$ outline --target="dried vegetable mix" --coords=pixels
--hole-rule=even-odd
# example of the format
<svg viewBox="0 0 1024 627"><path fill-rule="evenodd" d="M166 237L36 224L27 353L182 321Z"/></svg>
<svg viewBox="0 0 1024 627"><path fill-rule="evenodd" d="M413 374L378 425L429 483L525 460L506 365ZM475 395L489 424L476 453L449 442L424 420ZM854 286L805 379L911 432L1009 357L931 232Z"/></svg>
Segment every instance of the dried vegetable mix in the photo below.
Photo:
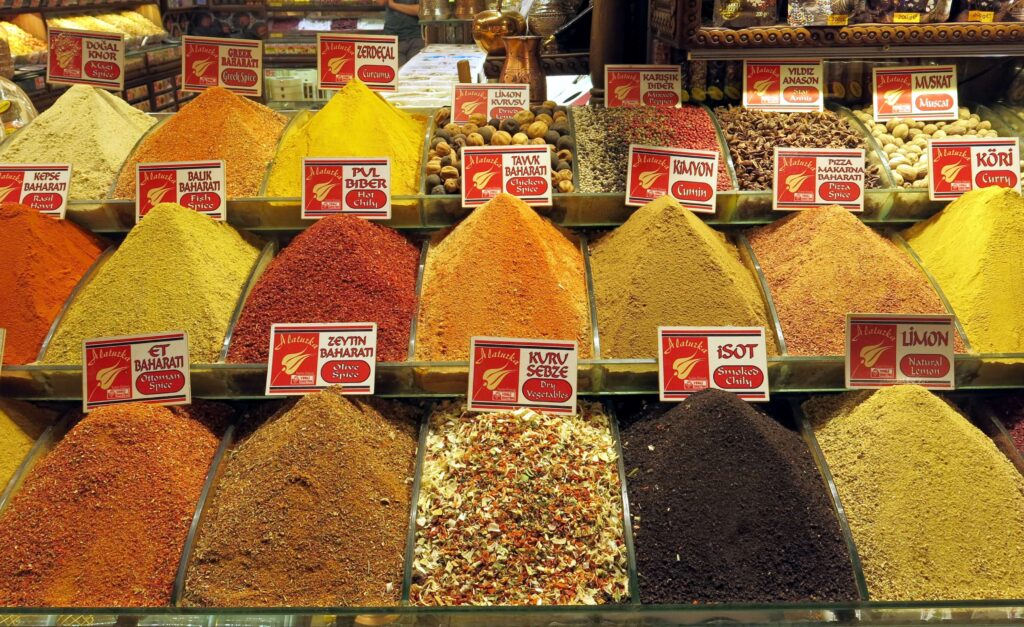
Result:
<svg viewBox="0 0 1024 627"><path fill-rule="evenodd" d="M227 361L243 363L265 362L268 357L270 327L276 323L377 322L377 337L378 359L382 361L404 361L408 355L410 329L416 301L416 285L419 251L397 232L363 219L345 215L334 215L321 220L299 235L279 254L253 288L233 334Z"/></svg>
<svg viewBox="0 0 1024 627"><path fill-rule="evenodd" d="M420 412L399 404L376 400L352 401L329 389L303 398L281 409L232 450L211 501L207 505L188 569L183 603L187 606L248 607L279 606L375 606L398 605L401 591L417 439L417 422Z"/></svg>
<svg viewBox="0 0 1024 627"><path fill-rule="evenodd" d="M0 247L3 251L3 262L0 267L0 328L5 328L7 333L2 359L4 364L22 365L35 361L45 337L63 305L75 287L103 250L99 241L70 221L52 219L27 206L14 203L1 203L0 208Z"/></svg>
<svg viewBox="0 0 1024 627"><path fill-rule="evenodd" d="M1012 599L1024 597L1024 581L1021 577L1021 557L1024 553L1024 478L993 442L945 401L921 387L905 385L878 390L812 398L803 405L833 475L861 559L871 599L891 601L965 599Z"/></svg>
<svg viewBox="0 0 1024 627"><path fill-rule="evenodd" d="M37 440L54 418L53 412L41 409L27 403L8 399L0 399L0 493L7 486Z"/></svg>
<svg viewBox="0 0 1024 627"><path fill-rule="evenodd" d="M743 263L735 246L672 198L665 196L640 208L622 225L599 240L592 246L591 261L603 358L653 358L657 352L657 327L671 325L758 326L766 328L770 352L777 353L766 310L755 276Z"/></svg>
<svg viewBox="0 0 1024 627"><path fill-rule="evenodd" d="M16 496L0 516L0 605L32 607L135 607L168 605L186 536L210 465L219 442L210 427L228 411L216 405L181 409L142 404L103 407L87 415L35 466Z"/></svg>
<svg viewBox="0 0 1024 627"><path fill-rule="evenodd" d="M581 415L543 415L527 409L479 415L467 413L458 401L441 405L431 417L418 509L411 603L418 605L589 605L624 601L629 595L617 455L607 416L598 404L580 403Z"/></svg>

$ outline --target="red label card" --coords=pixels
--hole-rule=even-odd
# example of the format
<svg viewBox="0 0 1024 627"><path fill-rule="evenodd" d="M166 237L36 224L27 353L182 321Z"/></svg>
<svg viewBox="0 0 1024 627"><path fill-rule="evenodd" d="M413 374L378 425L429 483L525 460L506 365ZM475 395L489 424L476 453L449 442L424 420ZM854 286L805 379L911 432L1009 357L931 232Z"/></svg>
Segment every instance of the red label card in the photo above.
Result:
<svg viewBox="0 0 1024 627"><path fill-rule="evenodd" d="M1019 138L951 138L947 137L929 140L929 195L931 200L952 200L973 189L995 186L1010 188L1021 192Z"/></svg>
<svg viewBox="0 0 1024 627"><path fill-rule="evenodd" d="M775 147L773 193L773 209L780 211L802 210L825 205L837 205L853 212L862 212L864 207L865 171L865 153L863 149L812 149Z"/></svg>
<svg viewBox="0 0 1024 627"><path fill-rule="evenodd" d="M386 157L373 158L334 158L330 159L310 158L303 159L303 174L302 219L319 219L331 214L344 213L368 219L388 220L391 216L390 175L390 159Z"/></svg>
<svg viewBox="0 0 1024 627"><path fill-rule="evenodd" d="M225 168L223 160L208 162L181 162L137 164L136 192L136 223L157 204L171 202L193 209L216 220L224 220L226 216L226 199Z"/></svg>
<svg viewBox="0 0 1024 627"><path fill-rule="evenodd" d="M952 315L924 315L848 314L846 326L846 354L845 375L847 388L877 388L901 384L916 384L929 388L950 390L954 388L954 325Z"/></svg>
<svg viewBox="0 0 1024 627"><path fill-rule="evenodd" d="M187 404L191 402L190 369L187 333L180 331L164 333L85 340L83 344L83 409L87 412L103 406L133 402L142 402L170 405Z"/></svg>
<svg viewBox="0 0 1024 627"><path fill-rule="evenodd" d="M317 61L318 89L340 89L356 77L375 91L396 91L398 75L398 45L396 36L386 35L352 35L317 33L318 56Z"/></svg>
<svg viewBox="0 0 1024 627"><path fill-rule="evenodd" d="M220 86L239 94L258 97L262 95L263 64L263 46L262 41L185 36L182 39L183 52L182 57L182 90L198 92L213 87Z"/></svg>
<svg viewBox="0 0 1024 627"><path fill-rule="evenodd" d="M31 207L43 214L60 219L65 217L72 170L71 164L0 164L0 202L17 202Z"/></svg>
<svg viewBox="0 0 1024 627"><path fill-rule="evenodd" d="M740 398L754 402L769 401L769 389L765 329L760 327L659 327L659 391L661 401L680 401L695 393L709 388L713 388L734 393Z"/></svg>
<svg viewBox="0 0 1024 627"><path fill-rule="evenodd" d="M743 106L749 109L784 112L823 111L823 66L820 60L805 61L797 60L774 60L772 61L744 61L744 71Z"/></svg>
<svg viewBox="0 0 1024 627"><path fill-rule="evenodd" d="M467 146L462 149L463 171L461 186L463 207L473 207L481 205L502 192L516 196L527 204L535 206L550 206L552 202L552 189L551 182L552 172L550 151L548 145L517 145L513 146Z"/></svg>
<svg viewBox="0 0 1024 627"><path fill-rule="evenodd" d="M115 34L91 31L69 30L50 27L48 31L49 48L46 81L53 84L78 84L91 85L109 90L120 91L124 89L124 59L125 47L123 34Z"/></svg>
<svg viewBox="0 0 1024 627"><path fill-rule="evenodd" d="M347 395L370 395L374 393L377 346L377 323L326 323L322 324L272 324L266 390L266 395L301 395L332 387Z"/></svg>
<svg viewBox="0 0 1024 627"><path fill-rule="evenodd" d="M956 120L958 116L958 85L955 65L933 65L929 66L873 67L874 103L874 119L880 121L895 119L930 120Z"/></svg>
<svg viewBox="0 0 1024 627"><path fill-rule="evenodd" d="M524 407L547 413L572 413L576 412L578 355L576 342L505 338L475 337L471 341L468 404L469 411L499 411Z"/></svg>
<svg viewBox="0 0 1024 627"><path fill-rule="evenodd" d="M510 118L520 111L529 109L529 85L519 84L462 83L455 85L453 92L452 121L457 124L464 124L470 121L470 116L476 114L484 114L488 120Z"/></svg>
<svg viewBox="0 0 1024 627"><path fill-rule="evenodd" d="M681 67L677 65L605 65L605 102L607 107L632 106L676 106L680 105L681 79Z"/></svg>
<svg viewBox="0 0 1024 627"><path fill-rule="evenodd" d="M641 206L667 193L693 212L714 213L716 204L719 152L710 151L631 145L629 151L629 159L627 171L627 206Z"/></svg>

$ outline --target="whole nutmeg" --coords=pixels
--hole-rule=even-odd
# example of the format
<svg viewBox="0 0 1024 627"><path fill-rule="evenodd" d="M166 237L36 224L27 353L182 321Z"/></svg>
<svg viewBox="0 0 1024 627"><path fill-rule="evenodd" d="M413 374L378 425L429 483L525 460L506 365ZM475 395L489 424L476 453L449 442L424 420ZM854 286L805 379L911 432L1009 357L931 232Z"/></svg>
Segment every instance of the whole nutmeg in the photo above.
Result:
<svg viewBox="0 0 1024 627"><path fill-rule="evenodd" d="M456 135L461 133L461 127L458 125L450 122L445 125L443 129L447 132L453 137Z"/></svg>
<svg viewBox="0 0 1024 627"><path fill-rule="evenodd" d="M430 174L426 177L425 182L427 189L432 189L437 186L442 184L442 180L438 174Z"/></svg>
<svg viewBox="0 0 1024 627"><path fill-rule="evenodd" d="M490 143L493 145L502 146L511 144L512 140L512 136L508 131L501 130L494 133Z"/></svg>
<svg viewBox="0 0 1024 627"><path fill-rule="evenodd" d="M558 132L552 130L548 130L544 137L544 141L549 144L554 145L556 144L560 136Z"/></svg>
<svg viewBox="0 0 1024 627"><path fill-rule="evenodd" d="M561 137L560 137L556 145L559 150L563 149L574 150L575 148L575 142L571 136L566 135Z"/></svg>
<svg viewBox="0 0 1024 627"><path fill-rule="evenodd" d="M558 191L562 193L570 193L574 191L574 183L570 180L562 180L558 182L557 187Z"/></svg>
<svg viewBox="0 0 1024 627"><path fill-rule="evenodd" d="M459 177L459 170L453 166L447 166L442 168L439 173L441 179L445 181L449 179Z"/></svg>
<svg viewBox="0 0 1024 627"><path fill-rule="evenodd" d="M456 150L460 149L466 145L466 137L463 135L456 135L452 140L452 144L456 149Z"/></svg>
<svg viewBox="0 0 1024 627"><path fill-rule="evenodd" d="M437 144L434 149L439 156L446 156L452 152L452 147L446 142L442 141Z"/></svg>
<svg viewBox="0 0 1024 627"><path fill-rule="evenodd" d="M451 194L456 194L460 192L460 180L457 178L450 178L445 180L443 186L446 193Z"/></svg>
<svg viewBox="0 0 1024 627"><path fill-rule="evenodd" d="M493 136L496 132L494 128L488 125L484 125L486 126L481 126L478 132L483 138L485 142L489 144Z"/></svg>
<svg viewBox="0 0 1024 627"><path fill-rule="evenodd" d="M475 123L470 122L463 125L462 130L463 134L468 135L477 132L479 127Z"/></svg>
<svg viewBox="0 0 1024 627"><path fill-rule="evenodd" d="M511 135L516 133L519 131L520 125L516 120L512 119L506 119L501 122L500 126L500 130L507 132Z"/></svg>
<svg viewBox="0 0 1024 627"><path fill-rule="evenodd" d="M527 134L519 132L512 136L512 144L517 145L525 145L529 143L529 138Z"/></svg>
<svg viewBox="0 0 1024 627"><path fill-rule="evenodd" d="M536 121L529 125L526 130L527 136L532 139L537 137L543 138L548 130L548 126L545 122Z"/></svg>
<svg viewBox="0 0 1024 627"><path fill-rule="evenodd" d="M557 159L561 161L567 161L571 162L573 159L573 155L572 151L566 149L562 149L557 152Z"/></svg>
<svg viewBox="0 0 1024 627"><path fill-rule="evenodd" d="M435 126L442 127L447 124L450 118L451 113L449 108L445 107L446 108L442 108L435 112L434 116L434 120Z"/></svg>
<svg viewBox="0 0 1024 627"><path fill-rule="evenodd" d="M524 126L529 124L534 121L534 115L531 111L523 110L518 112L514 115L514 119L520 126Z"/></svg>
<svg viewBox="0 0 1024 627"><path fill-rule="evenodd" d="M545 113L543 113L536 116L535 121L540 121L550 126L553 122L552 116Z"/></svg>
<svg viewBox="0 0 1024 627"><path fill-rule="evenodd" d="M445 189L443 185L437 185L432 187L430 193L433 195L441 195L445 194Z"/></svg>
<svg viewBox="0 0 1024 627"><path fill-rule="evenodd" d="M467 145L472 146L482 146L486 143L483 135L477 132L475 132L468 135L467 140Z"/></svg>
<svg viewBox="0 0 1024 627"><path fill-rule="evenodd" d="M442 166L439 159L433 159L427 162L426 169L427 175L434 174L438 174L441 170Z"/></svg>
<svg viewBox="0 0 1024 627"><path fill-rule="evenodd" d="M487 124L487 118L485 114L481 113L475 113L470 115L469 120L470 122L478 126L483 126Z"/></svg>

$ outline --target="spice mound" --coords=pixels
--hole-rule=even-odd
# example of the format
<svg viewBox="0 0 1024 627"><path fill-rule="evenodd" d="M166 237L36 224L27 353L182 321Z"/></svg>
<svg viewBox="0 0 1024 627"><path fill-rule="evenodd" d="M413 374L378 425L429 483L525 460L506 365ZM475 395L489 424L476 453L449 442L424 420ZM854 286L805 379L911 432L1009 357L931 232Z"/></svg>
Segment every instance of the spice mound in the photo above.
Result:
<svg viewBox="0 0 1024 627"><path fill-rule="evenodd" d="M228 360L232 362L253 363L267 361L271 324L279 323L377 322L377 337L378 359L384 361L404 361L408 356L410 329L416 301L416 285L419 251L395 231L353 216L335 215L321 220L299 235L277 257L254 287L233 334Z"/></svg>
<svg viewBox="0 0 1024 627"><path fill-rule="evenodd" d="M975 350L984 353L1024 353L1024 265L1021 261L1021 244L1024 240L1024 200L1017 191L996 187L990 187L968 192L946 207L942 212L904 232L904 237L938 283L964 327L965 332Z"/></svg>
<svg viewBox="0 0 1024 627"><path fill-rule="evenodd" d="M892 313L923 314L946 313L945 308L924 274L911 258L895 244L870 229L848 211L834 205L799 212L754 231L748 237L768 283L781 324L787 352L793 355L842 355L845 351L845 318L847 313ZM957 337L958 350L963 345Z"/></svg>
<svg viewBox="0 0 1024 627"><path fill-rule="evenodd" d="M36 441L54 417L53 413L23 402L0 398L0 492L4 489L26 457Z"/></svg>
<svg viewBox="0 0 1024 627"><path fill-rule="evenodd" d="M417 440L416 413L409 407L383 401L350 401L331 389L307 396L276 413L232 450L211 503L207 506L188 569L183 603L190 606L244 607L281 606L396 606L400 599Z"/></svg>
<svg viewBox="0 0 1024 627"><path fill-rule="evenodd" d="M391 161L392 195L416 195L419 191L419 180L426 128L426 120L397 109L358 80L353 80L331 98L325 107L314 114L306 113L292 124L282 141L268 178L266 195L272 197L295 197L301 195L302 175L302 159L306 157L389 157Z"/></svg>
<svg viewBox="0 0 1024 627"><path fill-rule="evenodd" d="M267 166L273 157L279 137L284 129L287 118L260 104L220 87L214 87L203 92L147 135L121 169L114 198L134 198L136 190L136 164L141 163L220 160L225 162L228 197L258 196Z"/></svg>
<svg viewBox="0 0 1024 627"><path fill-rule="evenodd" d="M450 402L436 409L431 418L419 500L411 603L419 605L589 605L618 602L629 596L617 455L608 417L598 404L580 403L581 415L543 415L526 409L481 415L465 413L462 403Z"/></svg>
<svg viewBox="0 0 1024 627"><path fill-rule="evenodd" d="M185 329L188 334L191 363L213 363L218 360L230 319L259 252L234 228L176 204L165 203L156 206L133 228L114 254L98 269L68 308L42 361L54 364L80 364L82 356L82 342L86 339Z"/></svg>
<svg viewBox="0 0 1024 627"><path fill-rule="evenodd" d="M7 606L86 607L168 606L187 534L218 440L208 427L185 410L142 404L103 407L85 416L31 472L23 486L0 517L0 603Z"/></svg>
<svg viewBox="0 0 1024 627"><path fill-rule="evenodd" d="M859 552L871 599L886 601L969 599L1008 599L1024 597L1024 580L1020 575L1021 556L1024 551L1024 478L989 438L943 400L918 386L898 386L881 390L814 398L804 404L804 411L814 423L815 434L830 467Z"/></svg>
<svg viewBox="0 0 1024 627"><path fill-rule="evenodd" d="M7 329L6 342L2 357L4 363L15 365L27 364L36 360L43 341L65 301L102 251L99 241L70 221L52 219L27 206L14 203L1 203L0 208L0 241L6 260L0 268L0 292L4 295L0 302L0 328Z"/></svg>
<svg viewBox="0 0 1024 627"><path fill-rule="evenodd" d="M720 151L718 136L713 122L704 107L684 106L679 108L667 107L623 107L611 108L577 107L572 109L579 159L580 191L588 193L625 192L629 147L632 144ZM726 168L724 155L719 155L718 190L726 190L732 187Z"/></svg>
<svg viewBox="0 0 1024 627"><path fill-rule="evenodd" d="M419 360L455 361L467 359L472 336L577 340L581 358L591 355L591 336L582 252L574 241L520 200L507 194L499 194L438 240L433 241L426 262L418 323L416 355Z"/></svg>
<svg viewBox="0 0 1024 627"><path fill-rule="evenodd" d="M879 165L869 162L873 154L862 135L849 120L831 111L791 113L768 112L731 106L716 108L715 114L722 126L735 166L740 190L772 190L775 147L865 149L869 159L865 169L865 183L868 188L882 187Z"/></svg>
<svg viewBox="0 0 1024 627"><path fill-rule="evenodd" d="M82 85L75 85L62 94L53 105L10 139L0 150L0 161L7 163L72 163L72 177L68 196L73 200L106 198L122 164L145 132L155 123L155 119L136 109L121 99L101 89Z"/></svg>
<svg viewBox="0 0 1024 627"><path fill-rule="evenodd" d="M672 198L665 196L640 208L624 224L601 239L592 247L591 259L602 352L604 358L654 358L657 353L657 327L673 325L704 326L765 326L770 352L777 353L766 311L755 277L743 263L735 246Z"/></svg>
<svg viewBox="0 0 1024 627"><path fill-rule="evenodd" d="M637 420L622 430L622 437L634 531L641 599L646 603L681 603L843 601L858 599L852 566L825 483L800 435L730 393L707 389L674 406L656 405L641 409Z"/></svg>
<svg viewBox="0 0 1024 627"><path fill-rule="evenodd" d="M997 418L1002 422L1018 451L1024 454L1024 393L1017 392L996 398L990 402Z"/></svg>

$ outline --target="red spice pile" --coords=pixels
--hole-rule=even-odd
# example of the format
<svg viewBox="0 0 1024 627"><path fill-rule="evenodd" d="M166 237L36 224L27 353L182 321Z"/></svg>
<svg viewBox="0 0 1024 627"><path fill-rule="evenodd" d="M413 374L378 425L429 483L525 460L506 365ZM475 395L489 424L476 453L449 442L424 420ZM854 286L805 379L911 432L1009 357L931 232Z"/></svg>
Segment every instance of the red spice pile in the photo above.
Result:
<svg viewBox="0 0 1024 627"><path fill-rule="evenodd" d="M404 361L407 357L411 323L416 301L415 286L420 252L395 231L353 216L336 215L323 219L295 238L274 261L256 284L239 319L229 350L228 361L235 363L264 363L268 357L270 328L273 323L377 322L378 328L378 358L383 361Z"/></svg>

